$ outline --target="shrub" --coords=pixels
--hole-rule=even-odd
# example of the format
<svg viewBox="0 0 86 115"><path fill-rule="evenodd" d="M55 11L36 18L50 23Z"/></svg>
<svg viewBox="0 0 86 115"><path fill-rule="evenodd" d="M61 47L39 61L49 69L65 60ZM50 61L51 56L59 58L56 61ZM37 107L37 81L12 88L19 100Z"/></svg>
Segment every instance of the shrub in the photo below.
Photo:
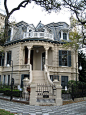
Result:
<svg viewBox="0 0 86 115"><path fill-rule="evenodd" d="M20 95L22 92L18 90L12 90L12 95L15 97L20 97ZM10 96L11 94L11 89L9 90L10 89L5 89L4 91L4 95Z"/></svg>

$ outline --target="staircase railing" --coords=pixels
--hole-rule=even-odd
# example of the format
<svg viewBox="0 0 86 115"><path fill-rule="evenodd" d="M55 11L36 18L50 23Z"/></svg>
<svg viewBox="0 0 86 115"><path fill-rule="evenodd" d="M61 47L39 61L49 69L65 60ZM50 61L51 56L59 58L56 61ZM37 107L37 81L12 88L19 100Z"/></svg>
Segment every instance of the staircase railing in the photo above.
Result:
<svg viewBox="0 0 86 115"><path fill-rule="evenodd" d="M47 84L50 83L48 84L53 85L53 83L50 78L48 69L47 65L44 65L44 70L45 80L49 81L47 83Z"/></svg>
<svg viewBox="0 0 86 115"><path fill-rule="evenodd" d="M32 80L32 65L30 63L30 74L29 85L31 84Z"/></svg>

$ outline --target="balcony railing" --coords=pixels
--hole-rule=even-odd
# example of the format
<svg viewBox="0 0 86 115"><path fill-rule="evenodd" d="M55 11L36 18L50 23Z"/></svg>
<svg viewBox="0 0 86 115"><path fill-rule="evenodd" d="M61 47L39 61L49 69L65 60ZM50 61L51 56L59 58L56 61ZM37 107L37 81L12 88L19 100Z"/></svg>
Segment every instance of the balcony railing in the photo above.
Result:
<svg viewBox="0 0 86 115"><path fill-rule="evenodd" d="M53 38L53 34L48 33L44 32L26 32L25 34L24 32L23 39L28 38L41 38L55 40Z"/></svg>

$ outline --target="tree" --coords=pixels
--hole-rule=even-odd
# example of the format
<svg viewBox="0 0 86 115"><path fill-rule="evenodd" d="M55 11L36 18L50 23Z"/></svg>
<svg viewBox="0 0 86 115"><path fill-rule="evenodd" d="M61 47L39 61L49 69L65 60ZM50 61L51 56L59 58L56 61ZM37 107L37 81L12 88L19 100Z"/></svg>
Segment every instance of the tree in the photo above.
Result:
<svg viewBox="0 0 86 115"><path fill-rule="evenodd" d="M5 25L5 39L9 38L8 37L9 23L9 19L10 17L13 13L14 12L18 10L22 7L24 8L28 5L27 4L32 2L33 1L38 5L40 5L40 6L45 8L47 12L48 11L49 11L53 9L53 10L57 10L60 9L61 4L56 0L23 0L21 2L18 6L14 8L9 12L7 5L7 1L9 0L4 0L4 5L6 12Z"/></svg>
<svg viewBox="0 0 86 115"><path fill-rule="evenodd" d="M81 24L82 25L82 29L83 39L83 44L85 44L86 45L85 41L86 43L86 33L85 35L86 31L83 30L85 30L86 20L86 0L63 0L63 6L70 9L76 16L77 19L80 25Z"/></svg>
<svg viewBox="0 0 86 115"><path fill-rule="evenodd" d="M86 21L86 0L63 0L63 4L65 7L70 9L76 16L79 22L83 25L85 25Z"/></svg>
<svg viewBox="0 0 86 115"><path fill-rule="evenodd" d="M72 32L74 31L70 31L69 33L69 37L70 41L69 42L65 41L62 41L66 43L63 45L63 47L68 48L70 47L76 51L77 51L77 50L79 47L79 40L81 37L81 35L76 31Z"/></svg>
<svg viewBox="0 0 86 115"><path fill-rule="evenodd" d="M68 41L64 41L64 40L62 41L66 43L63 45L63 47L68 48L70 47L76 51L78 50L79 46L79 44L81 44L80 38L81 40L82 36L82 35L79 29L78 30L79 26L78 28L79 24L79 23L72 15L70 18L70 23L69 36L69 43Z"/></svg>
<svg viewBox="0 0 86 115"><path fill-rule="evenodd" d="M78 59L79 65L78 63L79 67L81 65L82 66L82 70L79 70L79 80L83 82L86 82L86 58L85 53L84 55L82 51L78 53Z"/></svg>

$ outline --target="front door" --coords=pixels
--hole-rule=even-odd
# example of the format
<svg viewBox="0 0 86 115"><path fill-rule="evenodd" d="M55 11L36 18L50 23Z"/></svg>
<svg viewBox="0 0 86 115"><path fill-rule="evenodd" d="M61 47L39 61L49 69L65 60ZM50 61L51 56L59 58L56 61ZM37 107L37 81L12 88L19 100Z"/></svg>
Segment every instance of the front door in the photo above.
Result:
<svg viewBox="0 0 86 115"><path fill-rule="evenodd" d="M42 55L42 70L44 70L45 58L45 52L43 52Z"/></svg>

